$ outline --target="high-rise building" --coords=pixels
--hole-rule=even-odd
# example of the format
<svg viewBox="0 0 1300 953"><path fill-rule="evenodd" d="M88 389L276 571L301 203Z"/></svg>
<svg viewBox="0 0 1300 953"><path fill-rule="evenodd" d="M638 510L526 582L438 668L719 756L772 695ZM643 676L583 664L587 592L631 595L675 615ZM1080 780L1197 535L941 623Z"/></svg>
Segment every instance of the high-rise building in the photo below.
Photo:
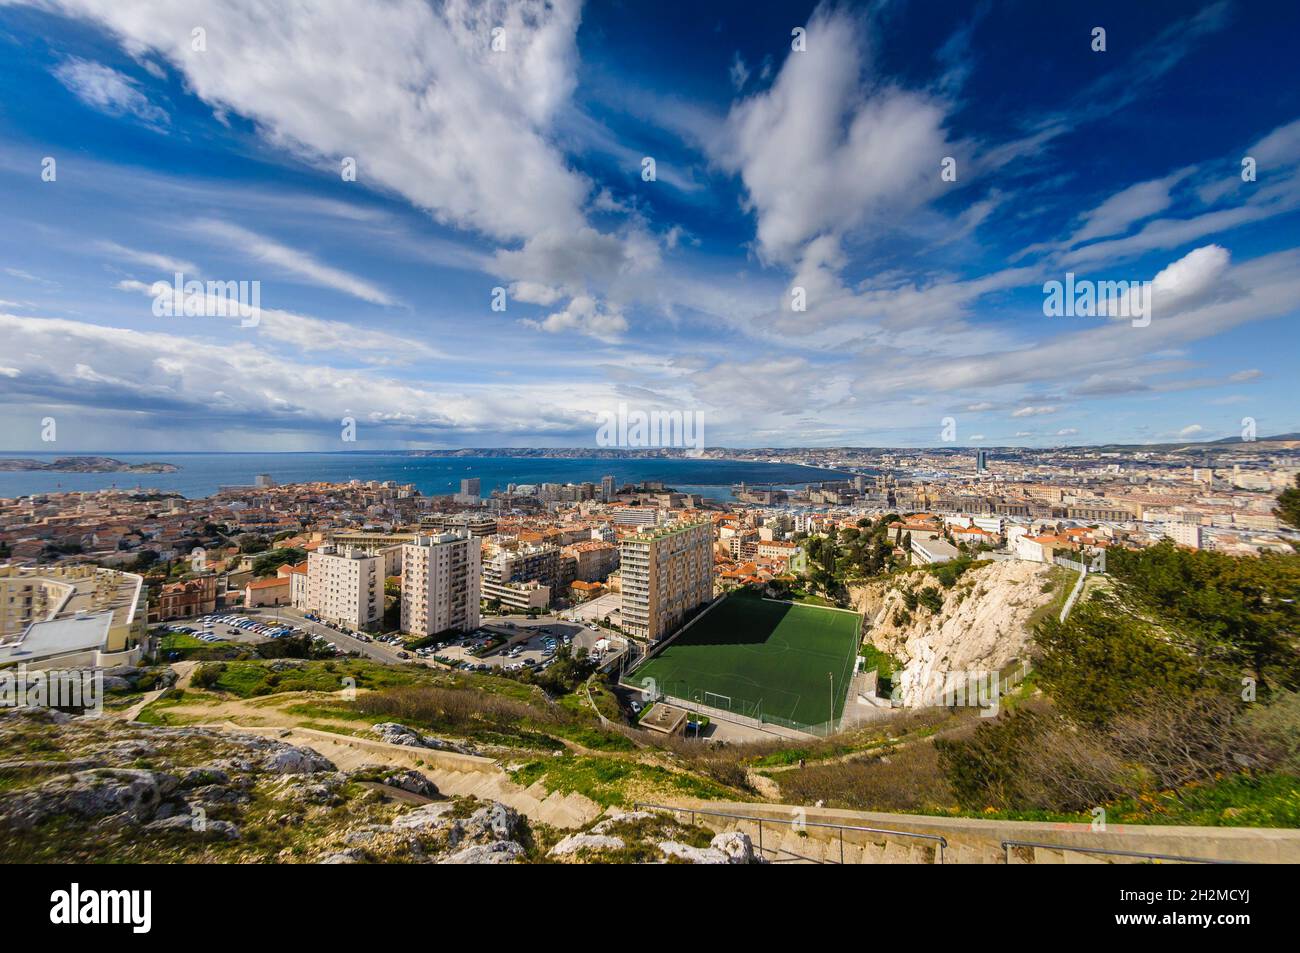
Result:
<svg viewBox="0 0 1300 953"><path fill-rule="evenodd" d="M333 622L359 629L372 625L382 618L384 606L384 555L370 555L359 549L341 549L331 546L324 546L308 555L305 609Z"/></svg>
<svg viewBox="0 0 1300 953"><path fill-rule="evenodd" d="M604 475L601 480L601 498L602 502L608 503L614 498L615 492L615 477L612 475Z"/></svg>
<svg viewBox="0 0 1300 953"><path fill-rule="evenodd" d="M497 521L494 517L472 513L456 513L454 514L432 514L420 517L421 527L442 533L451 532L460 535L471 535L479 537L491 536L497 533L498 527Z"/></svg>
<svg viewBox="0 0 1300 953"><path fill-rule="evenodd" d="M403 547L401 610L401 628L404 632L421 635L430 635L450 630L466 632L476 629L480 623L480 584L481 538L447 533L435 536L423 536Z"/></svg>
<svg viewBox="0 0 1300 953"><path fill-rule="evenodd" d="M478 504L481 500L481 484L479 478L465 478L460 481L460 489L459 493L455 494L455 500L460 503L473 504Z"/></svg>
<svg viewBox="0 0 1300 953"><path fill-rule="evenodd" d="M987 452L983 449L978 449L976 457L976 468L978 473L983 473L987 471Z"/></svg>
<svg viewBox="0 0 1300 953"><path fill-rule="evenodd" d="M673 524L643 531L622 541L620 556L623 633L655 642L671 633L691 611L711 600L713 595L712 523L708 520Z"/></svg>
<svg viewBox="0 0 1300 953"><path fill-rule="evenodd" d="M516 550L501 550L482 563L482 598L497 601L516 608L544 608L549 606L553 594L559 587L560 550L553 545L526 546Z"/></svg>

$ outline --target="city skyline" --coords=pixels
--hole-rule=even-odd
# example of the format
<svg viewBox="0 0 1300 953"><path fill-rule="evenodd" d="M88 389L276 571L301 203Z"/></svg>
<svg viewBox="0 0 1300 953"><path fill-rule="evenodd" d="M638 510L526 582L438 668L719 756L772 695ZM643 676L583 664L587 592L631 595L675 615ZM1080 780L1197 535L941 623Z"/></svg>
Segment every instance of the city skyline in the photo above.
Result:
<svg viewBox="0 0 1300 953"><path fill-rule="evenodd" d="M1300 276L1300 93L1288 79L1286 47L1300 13L1228 2L1066 10L886 4L638 10L593 4L357 3L353 18L305 14L266 25L251 4L1 3L0 199L5 209L0 276L0 445L17 454L596 446L600 416L620 406L697 415L707 447L1042 447L1195 442L1300 431L1290 367ZM1047 316L1045 284L1084 281L1152 282L1148 317ZM158 315L156 282L169 285L184 279L259 283L259 318Z"/></svg>

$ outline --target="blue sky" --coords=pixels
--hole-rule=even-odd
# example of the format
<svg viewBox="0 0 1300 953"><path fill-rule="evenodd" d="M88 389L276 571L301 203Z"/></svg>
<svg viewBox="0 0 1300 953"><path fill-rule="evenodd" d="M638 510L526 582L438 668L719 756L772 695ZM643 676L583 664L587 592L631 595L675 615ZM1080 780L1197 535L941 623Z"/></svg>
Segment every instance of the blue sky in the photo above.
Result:
<svg viewBox="0 0 1300 953"><path fill-rule="evenodd" d="M0 0L0 447L12 450L306 450L509 445L594 445L601 412L627 407L701 413L709 446L936 445L948 417L960 445L1048 445L1217 439L1253 418L1261 435L1300 430L1294 373L1300 300L1300 10L1294 4L1196 3L619 3L357 0L284 14L269 1ZM262 320L154 316L152 284L178 272L202 280L260 281ZM1152 281L1151 319L1045 316L1043 284L1070 273L1089 280ZM341 418L356 419L356 443L341 442ZM41 442L43 419L57 421L57 442ZM493 288L505 288L505 311L492 310ZM357 160L355 182L340 175L347 157ZM655 159L655 181L642 179L643 158ZM1105 51L1094 51L1093 28L1105 28Z"/></svg>

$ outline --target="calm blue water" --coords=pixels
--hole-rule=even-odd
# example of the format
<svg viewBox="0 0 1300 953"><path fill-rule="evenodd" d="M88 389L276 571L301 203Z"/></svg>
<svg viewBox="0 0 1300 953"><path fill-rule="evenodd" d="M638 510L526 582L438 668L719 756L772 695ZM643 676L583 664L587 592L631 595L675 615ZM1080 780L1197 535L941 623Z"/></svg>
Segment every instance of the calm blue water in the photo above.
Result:
<svg viewBox="0 0 1300 953"><path fill-rule="evenodd" d="M462 478L479 477L483 494L515 484L600 482L602 475L613 474L619 486L626 482L660 481L680 491L698 493L710 499L732 499L730 487L738 482L779 484L789 486L843 478L842 474L799 465L707 460L615 460L484 457L417 457L372 453L221 453L169 454L103 453L126 462L167 462L182 468L178 472L158 474L104 473L0 472L0 498L33 493L139 487L178 492L189 498L211 495L222 485L251 484L257 474L266 473L279 483L314 481L341 482L353 479L412 483L425 495L455 492ZM0 456L49 459L69 454L5 453Z"/></svg>

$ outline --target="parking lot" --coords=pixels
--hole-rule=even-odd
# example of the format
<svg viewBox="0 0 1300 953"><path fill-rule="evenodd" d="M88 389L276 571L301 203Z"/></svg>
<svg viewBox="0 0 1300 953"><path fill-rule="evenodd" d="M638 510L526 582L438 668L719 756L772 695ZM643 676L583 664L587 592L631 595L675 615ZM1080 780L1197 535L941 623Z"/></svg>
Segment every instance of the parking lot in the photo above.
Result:
<svg viewBox="0 0 1300 953"><path fill-rule="evenodd" d="M568 646L573 653L585 648L589 654L598 654L596 644L605 637L604 633L576 623L552 619L523 621L494 621L486 623L474 634L437 647L421 650L420 654L427 658L437 658L462 666L471 666L480 671L496 669L515 671L525 668L542 669L554 658L561 646ZM474 654L493 637L504 639L503 643L488 653Z"/></svg>
<svg viewBox="0 0 1300 953"><path fill-rule="evenodd" d="M609 617L612 623L621 624L621 615L622 597L621 593L607 593L587 602L579 604L566 612L567 616L575 621L583 623L592 622Z"/></svg>
<svg viewBox="0 0 1300 953"><path fill-rule="evenodd" d="M234 642L253 644L290 636L309 635L318 642L328 642L319 635L308 632L286 620L262 619L231 614L218 614L192 619L168 623L163 627L209 643Z"/></svg>

